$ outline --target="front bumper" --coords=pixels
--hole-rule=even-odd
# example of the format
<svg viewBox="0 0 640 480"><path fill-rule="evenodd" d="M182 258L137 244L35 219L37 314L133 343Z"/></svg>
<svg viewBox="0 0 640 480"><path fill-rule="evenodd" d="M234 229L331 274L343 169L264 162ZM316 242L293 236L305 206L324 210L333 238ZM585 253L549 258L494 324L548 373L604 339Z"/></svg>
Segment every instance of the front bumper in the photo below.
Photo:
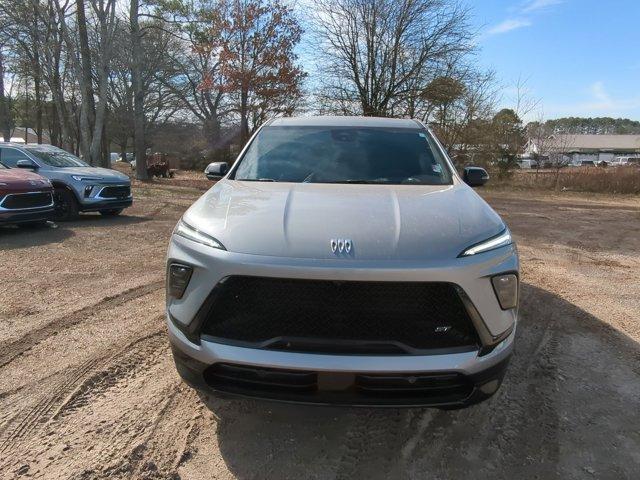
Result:
<svg viewBox="0 0 640 480"><path fill-rule="evenodd" d="M130 185L121 182L115 183L104 183L94 184L81 182L73 183L74 192L79 201L79 206L81 211L86 212L115 209L123 209L131 206L133 202L133 197L130 191ZM129 189L129 193L127 196L105 197L103 192L107 189L114 187L125 187ZM85 189L91 187L90 193L87 195Z"/></svg>
<svg viewBox="0 0 640 480"><path fill-rule="evenodd" d="M197 348L189 347L190 341L169 321L169 335L176 367L183 380L195 389L225 397L244 397L283 402L326 405L393 407L442 407L461 408L481 402L492 396L500 387L513 350L514 331L489 354L479 358L476 352L416 356L330 355L268 351L204 342ZM218 365L246 369L254 376L248 381L244 378L235 378L224 372L218 376L214 370ZM282 374L311 377L311 383L301 388L278 377ZM381 378L388 382L378 385L376 390L364 388L358 383L358 378L375 379ZM264 372L278 376L276 383L263 381ZM425 382L416 386L416 380Z"/></svg>
<svg viewBox="0 0 640 480"><path fill-rule="evenodd" d="M132 197L124 200L119 199L109 200L105 200L81 203L80 209L84 212L97 211L103 210L118 209L122 209L130 207L133 203Z"/></svg>
<svg viewBox="0 0 640 480"><path fill-rule="evenodd" d="M0 225L5 224L13 224L44 221L53 218L54 208L53 198L50 190L36 190L38 191L26 192L16 192L15 195L34 194L40 194L47 193L50 197L50 204L42 206L23 208L4 208L2 200L4 199L0 195Z"/></svg>
<svg viewBox="0 0 640 480"><path fill-rule="evenodd" d="M193 267L193 273L185 294L181 299L170 298L167 302L167 325L177 367L185 381L196 388L206 391L283 401L323 404L397 406L466 406L486 399L498 389L513 348L517 310L501 310L491 284L491 276L506 272L517 272L519 267L515 246L508 246L476 256L445 261L403 262L369 262L365 261L296 259L239 254L214 249L174 236L168 254L168 262L185 263ZM190 330L194 319L213 288L221 279L233 275L247 275L267 277L350 281L389 281L448 282L459 286L460 290L476 313L474 323L484 346L477 350L453 350L415 355L395 355L306 353L255 348L216 342L206 337L195 339ZM318 387L310 387L303 396L263 389L234 381L228 385L218 381L226 375L214 375L217 366L242 367L256 370L248 373L253 376L273 376L295 372L317 379ZM415 377L437 387L442 377L455 376L461 383L450 387L457 391L457 396L443 395L434 387L434 395L415 392L407 397L391 391L389 395L369 397L357 395L359 379L373 376L375 382L382 376L398 377L394 381L403 384ZM333 376L343 378L345 388L340 391L322 389Z"/></svg>
<svg viewBox="0 0 640 480"><path fill-rule="evenodd" d="M0 211L0 225L7 224L14 224L34 222L45 221L50 219L53 217L54 207L45 207L40 209L22 210Z"/></svg>

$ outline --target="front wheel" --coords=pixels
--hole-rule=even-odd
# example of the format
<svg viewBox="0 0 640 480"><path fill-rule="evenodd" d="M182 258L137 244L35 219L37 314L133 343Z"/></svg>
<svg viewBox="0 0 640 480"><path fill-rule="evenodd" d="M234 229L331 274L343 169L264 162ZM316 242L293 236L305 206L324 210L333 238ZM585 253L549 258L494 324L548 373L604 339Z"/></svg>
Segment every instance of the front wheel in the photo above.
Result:
<svg viewBox="0 0 640 480"><path fill-rule="evenodd" d="M100 214L104 216L116 216L120 214L123 210L124 209L110 209L106 210L100 210Z"/></svg>
<svg viewBox="0 0 640 480"><path fill-rule="evenodd" d="M55 219L61 221L66 221L76 219L79 210L78 203L73 193L66 189L61 188L59 189L55 189L54 194L55 207L54 214Z"/></svg>

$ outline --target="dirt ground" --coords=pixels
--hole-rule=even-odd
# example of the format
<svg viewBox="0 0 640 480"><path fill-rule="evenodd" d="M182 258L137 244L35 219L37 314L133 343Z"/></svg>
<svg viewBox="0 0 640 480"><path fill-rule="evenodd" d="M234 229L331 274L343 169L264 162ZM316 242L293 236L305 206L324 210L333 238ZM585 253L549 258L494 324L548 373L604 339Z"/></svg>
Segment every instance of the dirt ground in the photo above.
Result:
<svg viewBox="0 0 640 480"><path fill-rule="evenodd" d="M317 479L593 478L640 479L640 199L486 191L485 197L505 218L517 238L523 265L523 289L516 352L503 388L490 401L463 411L347 409L287 406L249 401L228 402L201 397L181 383L172 363L163 321L163 264L168 238L179 216L201 192L180 179L135 187L136 204L120 218L107 219L92 214L48 230L0 228L0 478L107 478L256 479L264 478Z"/></svg>

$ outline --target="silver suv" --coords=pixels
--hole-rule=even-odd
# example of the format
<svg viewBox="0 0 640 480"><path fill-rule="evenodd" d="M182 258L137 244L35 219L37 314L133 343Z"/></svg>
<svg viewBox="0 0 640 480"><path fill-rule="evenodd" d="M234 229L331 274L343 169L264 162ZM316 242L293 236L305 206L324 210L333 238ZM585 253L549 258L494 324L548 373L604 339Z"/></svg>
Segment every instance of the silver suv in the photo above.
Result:
<svg viewBox="0 0 640 480"><path fill-rule="evenodd" d="M25 145L5 143L0 145L0 162L7 167L31 169L50 180L54 188L55 210L55 217L60 220L72 219L79 212L97 211L106 216L114 216L120 214L123 209L132 205L132 199L130 180L128 176L111 169L92 167L77 157L55 146L30 144Z"/></svg>
<svg viewBox="0 0 640 480"><path fill-rule="evenodd" d="M227 173L226 164L211 164L206 171L208 177L225 176L188 209L173 231L167 257L167 324L175 361L181 377L194 388L229 396L244 396L291 402L369 406L435 406L454 410L489 398L499 388L512 351L517 319L519 275L518 253L505 223L468 185L482 185L488 177L482 168L468 168L461 179L438 141L422 123L413 120L349 117L277 118L258 130Z"/></svg>

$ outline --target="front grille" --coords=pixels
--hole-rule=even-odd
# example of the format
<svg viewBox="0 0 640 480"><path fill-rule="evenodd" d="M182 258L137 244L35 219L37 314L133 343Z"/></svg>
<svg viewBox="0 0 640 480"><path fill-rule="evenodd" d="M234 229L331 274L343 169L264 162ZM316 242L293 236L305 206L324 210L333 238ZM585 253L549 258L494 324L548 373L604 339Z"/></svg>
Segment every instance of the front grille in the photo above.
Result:
<svg viewBox="0 0 640 480"><path fill-rule="evenodd" d="M307 352L401 354L445 348L477 346L479 342L476 331L453 285L448 283L396 282L344 282L233 276L222 281L213 291L200 333L214 337L218 341L240 342L254 347Z"/></svg>
<svg viewBox="0 0 640 480"><path fill-rule="evenodd" d="M314 403L365 405L423 405L450 404L462 402L470 396L474 388L473 383L465 376L456 372L430 373L428 372L385 374L299 371L220 363L211 366L204 371L203 376L208 386L220 392L277 400Z"/></svg>
<svg viewBox="0 0 640 480"><path fill-rule="evenodd" d="M45 207L52 204L52 196L51 192L31 192L33 193L15 194L7 195L4 200L0 204L0 206L6 209L23 209Z"/></svg>
<svg viewBox="0 0 640 480"><path fill-rule="evenodd" d="M130 196L131 192L130 186L108 186L104 187L100 193L100 197L105 198L127 198Z"/></svg>

